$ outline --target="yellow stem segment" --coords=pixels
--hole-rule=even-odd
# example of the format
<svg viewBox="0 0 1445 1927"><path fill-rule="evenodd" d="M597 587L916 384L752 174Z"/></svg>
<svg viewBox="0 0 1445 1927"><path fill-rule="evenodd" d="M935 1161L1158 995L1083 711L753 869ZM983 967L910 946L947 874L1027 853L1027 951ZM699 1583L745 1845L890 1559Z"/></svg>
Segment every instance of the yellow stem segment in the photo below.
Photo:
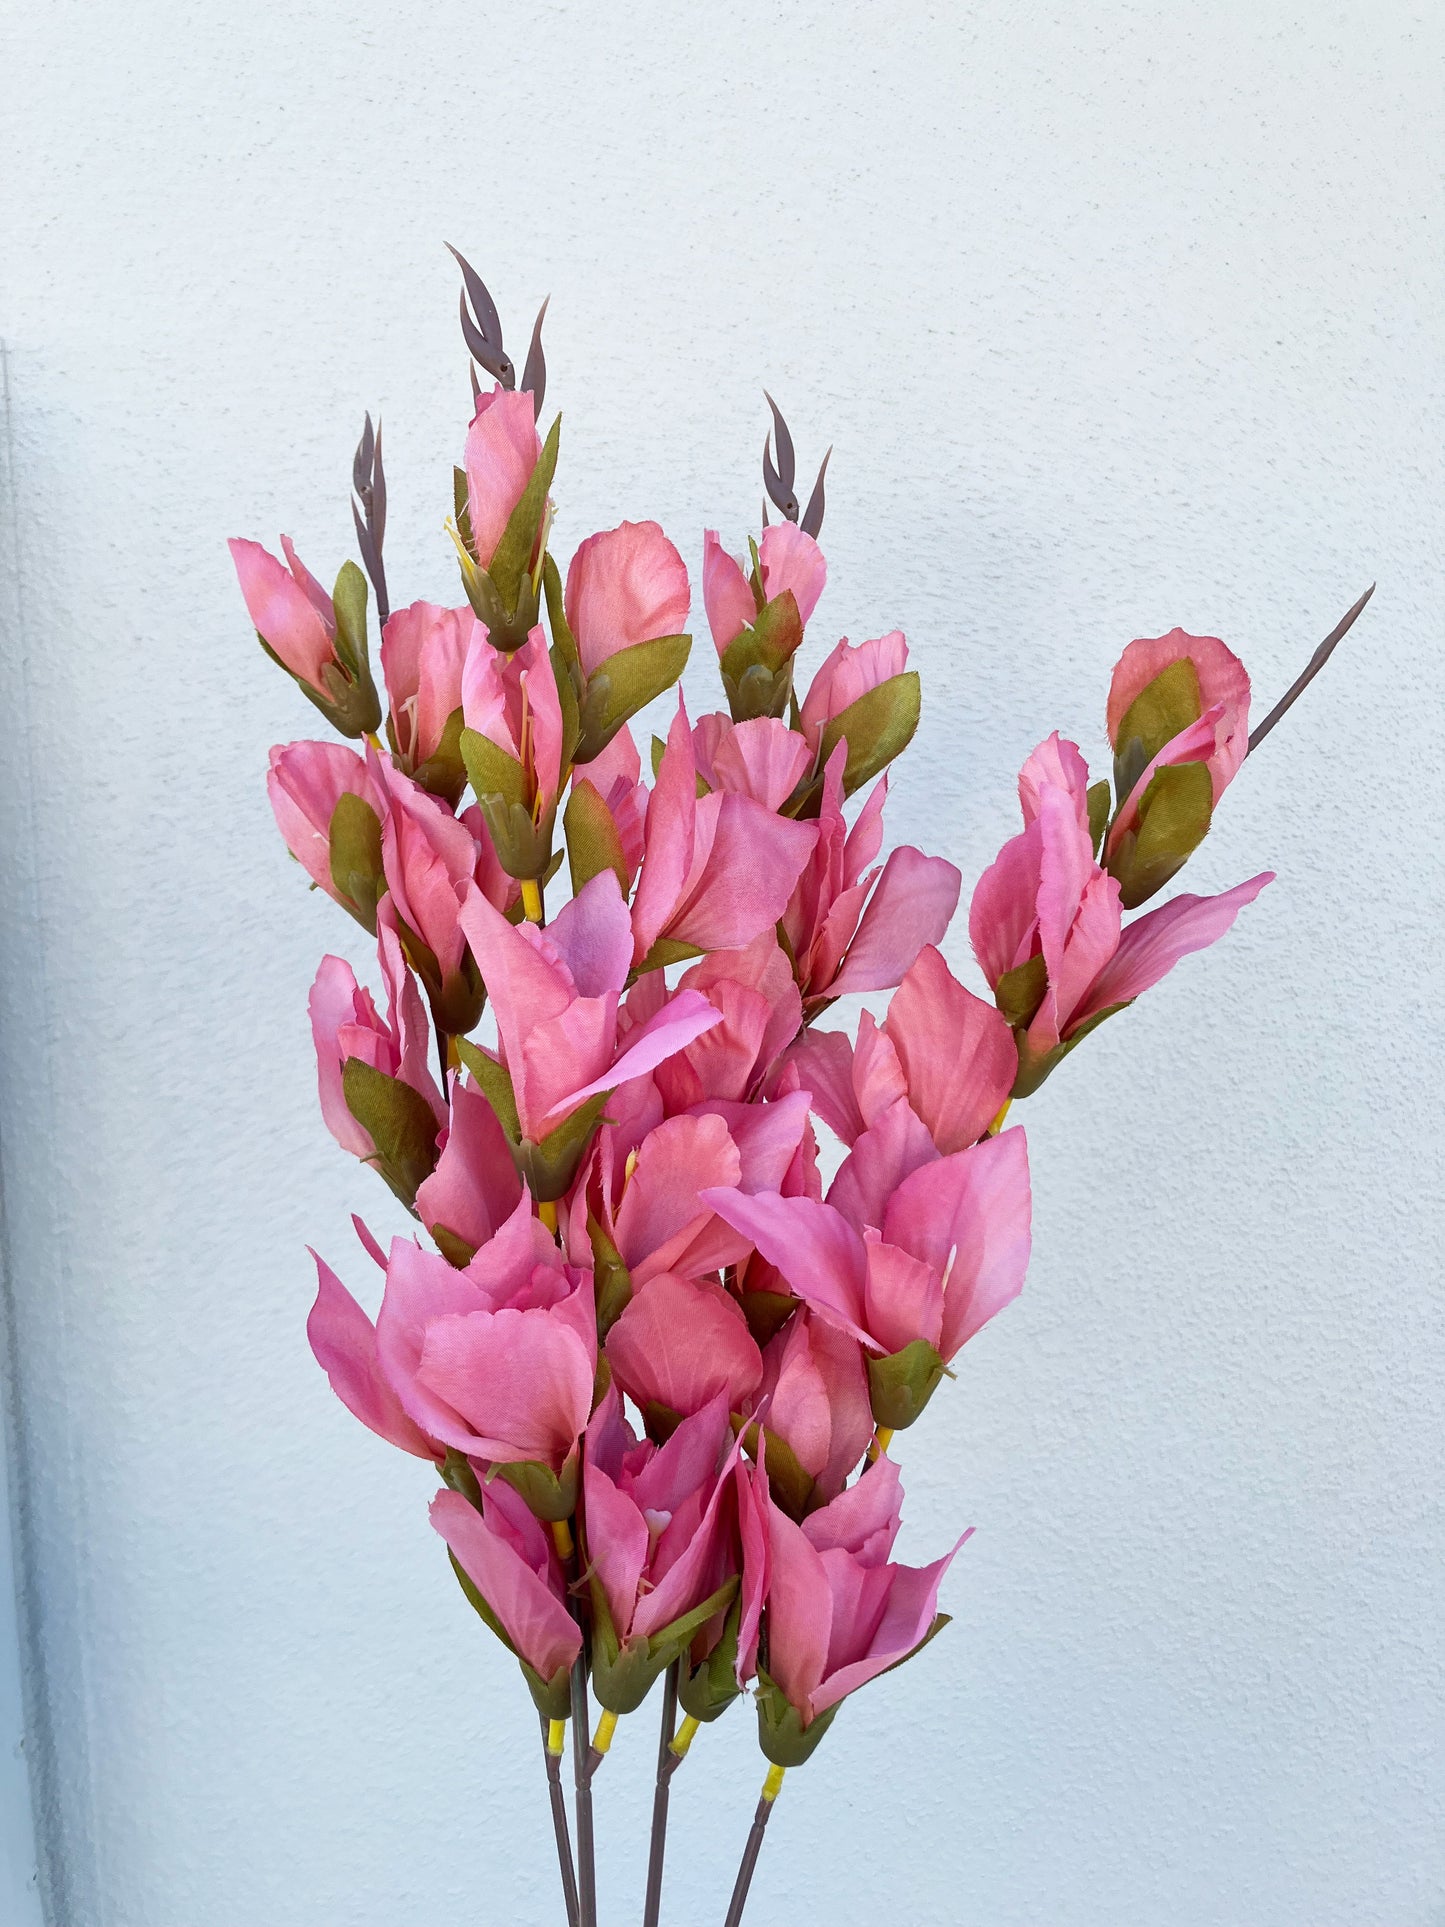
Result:
<svg viewBox="0 0 1445 1927"><path fill-rule="evenodd" d="M521 899L526 920L540 924L543 918L543 899L537 880L528 878L521 880Z"/></svg>
<svg viewBox="0 0 1445 1927"><path fill-rule="evenodd" d="M563 1560L570 1558L574 1550L574 1543L569 1524L566 1520L552 1521L552 1532L557 1552Z"/></svg>
<svg viewBox="0 0 1445 1927"><path fill-rule="evenodd" d="M875 1429L875 1433L867 1451L867 1457L870 1464L875 1463L887 1450L894 1435L894 1428L880 1426Z"/></svg>
<svg viewBox="0 0 1445 1927"><path fill-rule="evenodd" d="M776 1800L782 1788L786 1769L774 1763L770 1768L764 1782L761 1798L770 1805Z"/></svg>
<svg viewBox="0 0 1445 1927"><path fill-rule="evenodd" d="M558 1228L558 1213L556 1200L537 1200L537 1210L539 1218L546 1228L555 1235Z"/></svg>
<svg viewBox="0 0 1445 1927"><path fill-rule="evenodd" d="M702 1722L694 1716L686 1715L683 1720L676 1734L670 1744L670 1750L679 1761L685 1758L692 1742Z"/></svg>
<svg viewBox="0 0 1445 1927"><path fill-rule="evenodd" d="M593 1750L600 1756L605 1756L610 1749L618 1721L617 1713L609 1709L603 1709L591 1742Z"/></svg>
<svg viewBox="0 0 1445 1927"><path fill-rule="evenodd" d="M1001 1131L1010 1110L1013 1100L1010 1096L1004 1103L992 1121L985 1135L989 1137L994 1137Z"/></svg>
<svg viewBox="0 0 1445 1927"><path fill-rule="evenodd" d="M548 1754L555 1758L561 1758L565 1750L566 1719L552 1719L549 1723L546 1746Z"/></svg>
<svg viewBox="0 0 1445 1927"><path fill-rule="evenodd" d="M382 745L376 732L368 731L365 734L365 740L379 755L382 751Z"/></svg>

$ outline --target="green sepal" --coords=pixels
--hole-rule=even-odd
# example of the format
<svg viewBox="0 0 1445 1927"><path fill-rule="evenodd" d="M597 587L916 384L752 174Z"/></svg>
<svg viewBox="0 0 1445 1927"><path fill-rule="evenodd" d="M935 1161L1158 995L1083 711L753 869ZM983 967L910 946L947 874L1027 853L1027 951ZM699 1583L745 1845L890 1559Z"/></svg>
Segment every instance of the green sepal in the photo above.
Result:
<svg viewBox="0 0 1445 1927"><path fill-rule="evenodd" d="M521 1138L514 1151L518 1169L536 1201L558 1201L570 1186L599 1124L610 1092L602 1092L590 1097L539 1143Z"/></svg>
<svg viewBox="0 0 1445 1927"><path fill-rule="evenodd" d="M739 1301L751 1333L760 1348L764 1347L786 1322L801 1301L795 1296L770 1290L752 1291L745 1289L739 1294Z"/></svg>
<svg viewBox="0 0 1445 1927"><path fill-rule="evenodd" d="M1208 763L1196 761L1157 768L1142 796L1133 828L1121 834L1107 859L1107 867L1120 883L1120 905L1127 910L1138 907L1170 881L1207 835L1212 818L1213 786Z"/></svg>
<svg viewBox="0 0 1445 1927"><path fill-rule="evenodd" d="M620 1716L637 1710L659 1675L684 1653L699 1629L730 1606L740 1583L736 1574L701 1604L647 1638L619 1640L602 1587L593 1570L590 1579L593 1619L592 1650L592 1687L599 1704Z"/></svg>
<svg viewBox="0 0 1445 1927"><path fill-rule="evenodd" d="M1047 963L1041 953L1004 974L994 987L995 1005L1011 1026L1025 1028L1031 1023L1044 999L1047 989Z"/></svg>
<svg viewBox="0 0 1445 1927"><path fill-rule="evenodd" d="M463 711L459 706L448 718L437 747L424 762L410 769L402 762L403 769L426 791L446 802L450 809L455 810L468 781L468 771L460 749L460 738L463 728Z"/></svg>
<svg viewBox="0 0 1445 1927"><path fill-rule="evenodd" d="M801 1521L812 1508L816 1480L802 1466L792 1448L775 1430L768 1429L765 1440L765 1466L770 1494L794 1520ZM734 1433L743 1435L744 1449L756 1464L760 1430L759 1425L734 1414L731 1420Z"/></svg>
<svg viewBox="0 0 1445 1927"><path fill-rule="evenodd" d="M455 1269L465 1269L476 1254L477 1247L445 1225L438 1224L427 1227L440 1252Z"/></svg>
<svg viewBox="0 0 1445 1927"><path fill-rule="evenodd" d="M665 754L667 746L665 740L654 733L650 741L650 757L654 782L660 777L662 760Z"/></svg>
<svg viewBox="0 0 1445 1927"><path fill-rule="evenodd" d="M780 718L787 709L793 693L792 662L803 636L803 626L793 592L787 590L761 607L755 622L732 639L719 662L720 673L734 723L761 717Z"/></svg>
<svg viewBox="0 0 1445 1927"><path fill-rule="evenodd" d="M579 649L566 615L563 587L557 564L549 552L543 558L543 585L554 646L566 662L576 673L576 687L580 696L583 681Z"/></svg>
<svg viewBox="0 0 1445 1927"><path fill-rule="evenodd" d="M477 731L463 726L459 734L458 746L467 776L478 799L494 798L506 804L528 807L526 772L521 763L508 752Z"/></svg>
<svg viewBox="0 0 1445 1927"><path fill-rule="evenodd" d="M1021 1098L1033 1095L1062 1060L1098 1026L1117 1013L1129 1007L1131 999L1110 1006L1092 1016L1068 1039L1046 1052L1036 1052L1029 1046L1026 1031L1015 1030L1015 1038L1018 1050L1018 1067L1011 1093L1011 1098Z"/></svg>
<svg viewBox="0 0 1445 1927"><path fill-rule="evenodd" d="M525 802L505 802L498 794L479 795L478 802L500 865L507 874L517 879L544 881L554 873L563 853L552 850L555 821L555 805L535 823L530 809Z"/></svg>
<svg viewBox="0 0 1445 1927"><path fill-rule="evenodd" d="M594 1277L599 1340L604 1338L630 1302L633 1294L631 1275L615 1245L594 1215L588 1213L587 1225L594 1261Z"/></svg>
<svg viewBox="0 0 1445 1927"><path fill-rule="evenodd" d="M538 1711L548 1720L568 1718L570 1711L570 1668L560 1668L550 1681L546 1681L519 1655L497 1616L449 1548L450 1562L462 1591L476 1613L518 1661L519 1666Z"/></svg>
<svg viewBox="0 0 1445 1927"><path fill-rule="evenodd" d="M827 725L823 733L818 760L819 769L824 768L838 741L846 738L848 745L843 781L844 795L850 795L882 770L911 742L920 716L921 688L917 671L908 670L887 679L849 705Z"/></svg>
<svg viewBox="0 0 1445 1927"><path fill-rule="evenodd" d="M461 541L468 553L474 556L474 537L471 525L469 498L469 484L464 467L453 465L453 500L454 522Z"/></svg>
<svg viewBox="0 0 1445 1927"><path fill-rule="evenodd" d="M804 1727L801 1715L762 1666L758 1668L756 1695L760 1748L770 1763L786 1768L800 1766L810 1758L831 1725L842 1703L838 1701Z"/></svg>
<svg viewBox="0 0 1445 1927"><path fill-rule="evenodd" d="M349 560L342 565L337 577L332 596L335 626L334 645L336 656L353 680L358 683L369 676L366 618L368 599L367 577L355 562Z"/></svg>
<svg viewBox="0 0 1445 1927"><path fill-rule="evenodd" d="M350 738L360 738L380 727L382 713L381 705L370 676L369 667L361 681L354 681L339 660L328 661L321 670L326 693L319 691L289 668L257 631L258 642L266 656L293 681L299 690L337 732Z"/></svg>
<svg viewBox="0 0 1445 1927"><path fill-rule="evenodd" d="M520 1125L511 1076L505 1065L490 1056L466 1037L458 1036L455 1041L458 1055L497 1117L508 1140L515 1145L520 1139Z"/></svg>
<svg viewBox="0 0 1445 1927"><path fill-rule="evenodd" d="M448 1487L462 1496L480 1512L482 1506L481 1487L475 1470L466 1456L455 1447L448 1447L444 1461L440 1469L443 1480Z"/></svg>
<svg viewBox="0 0 1445 1927"><path fill-rule="evenodd" d="M377 932L377 904L386 890L382 859L382 824L375 810L358 794L346 790L338 798L328 826L331 880L351 914L373 937Z"/></svg>
<svg viewBox="0 0 1445 1927"><path fill-rule="evenodd" d="M568 1520L575 1514L580 1478L580 1455L575 1445L559 1474L542 1461L517 1461L495 1464L492 1474L506 1481L524 1500L535 1517L547 1523Z"/></svg>
<svg viewBox="0 0 1445 1927"><path fill-rule="evenodd" d="M927 1340L917 1339L894 1354L882 1356L867 1355L871 1407L878 1426L901 1430L912 1424L921 1414L945 1374L945 1364L935 1347Z"/></svg>
<svg viewBox="0 0 1445 1927"><path fill-rule="evenodd" d="M441 981L440 988L434 989L424 975L431 1001L434 1020L440 1030L451 1036L460 1036L473 1029L480 1020L485 1005L486 993L477 964L469 951L465 951L460 968Z"/></svg>
<svg viewBox="0 0 1445 1927"><path fill-rule="evenodd" d="M588 679L579 712L579 734L574 761L583 766L601 754L628 720L680 679L691 650L691 636L683 634L650 639L620 650L605 660Z"/></svg>
<svg viewBox="0 0 1445 1927"><path fill-rule="evenodd" d="M1087 788L1088 825L1093 851L1096 859L1101 848L1109 819L1111 802L1110 786L1107 779L1101 779Z"/></svg>
<svg viewBox="0 0 1445 1927"><path fill-rule="evenodd" d="M609 869L616 875L625 902L630 886L626 859L617 825L606 803L594 785L584 778L574 783L564 812L563 825L571 881L574 896L596 876Z"/></svg>
<svg viewBox="0 0 1445 1927"><path fill-rule="evenodd" d="M546 510L547 500L558 458L561 416L555 418L527 484L511 515L485 572L508 608L516 608L523 584L530 586L531 566Z"/></svg>
<svg viewBox="0 0 1445 1927"><path fill-rule="evenodd" d="M682 1422L682 1414L656 1400L643 1401L640 1408L646 1433L654 1443L661 1445L667 1442Z"/></svg>
<svg viewBox="0 0 1445 1927"><path fill-rule="evenodd" d="M742 1601L735 1599L728 1611L721 1636L703 1660L694 1667L689 1652L679 1656L678 1699L686 1714L705 1724L716 1721L740 1695L736 1671Z"/></svg>
<svg viewBox="0 0 1445 1927"><path fill-rule="evenodd" d="M671 938L659 937L653 944L642 960L634 969L635 977L678 962L693 960L706 954L695 946Z"/></svg>
<svg viewBox="0 0 1445 1927"><path fill-rule="evenodd" d="M350 1113L370 1136L375 1148L374 1165L407 1209L414 1209L416 1189L433 1171L437 1160L436 1138L439 1128L429 1103L410 1086L355 1057L347 1058L342 1071L343 1093Z"/></svg>
<svg viewBox="0 0 1445 1927"><path fill-rule="evenodd" d="M1115 739L1116 792L1122 804L1147 766L1173 738L1199 719L1204 710L1196 666L1187 655L1170 664L1137 695L1122 718Z"/></svg>

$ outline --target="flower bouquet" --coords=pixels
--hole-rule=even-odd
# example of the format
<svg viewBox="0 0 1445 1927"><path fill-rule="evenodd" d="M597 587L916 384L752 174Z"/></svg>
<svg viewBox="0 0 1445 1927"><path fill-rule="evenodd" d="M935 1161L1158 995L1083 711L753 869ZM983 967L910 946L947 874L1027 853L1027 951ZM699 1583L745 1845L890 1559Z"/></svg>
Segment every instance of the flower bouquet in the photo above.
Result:
<svg viewBox="0 0 1445 1927"><path fill-rule="evenodd" d="M540 314L519 379L488 288L459 256L474 405L447 526L465 600L390 607L381 431L368 419L352 470L358 552L327 591L282 537L284 563L250 540L230 545L261 645L341 738L273 749L267 786L278 827L304 872L376 940L381 1005L340 957L324 957L309 996L323 1118L339 1144L381 1176L419 1227L384 1251L358 1218L360 1244L385 1277L375 1323L323 1259L307 1335L332 1388L357 1419L432 1471L431 1517L465 1602L514 1655L536 1707L568 1927L596 1927L593 1787L617 1725L658 1688L662 1708L645 1926L659 1922L670 1781L704 1728L750 1694L766 1776L725 1920L736 1927L784 1772L808 1762L852 1693L918 1653L943 1626L939 1590L968 1532L923 1568L893 1561L902 1507L899 1436L921 1419L973 1336L1021 1291L1031 1247L1026 1132L1010 1119L1088 1035L1226 930L1272 878L1266 871L1214 897L1181 894L1146 910L1203 840L1229 782L1365 605L1358 601L1275 711L1250 734L1247 672L1223 641L1180 631L1127 645L1107 690L1111 771L1095 780L1073 741L1048 735L1019 774L1021 825L971 891L967 932L991 1002L961 984L939 952L963 881L948 859L904 845L882 857L889 770L918 725L921 683L902 632L833 647L800 677L827 572L821 546L827 458L800 506L793 443L776 404L764 451L764 524L741 560L709 529L702 540L702 595L725 707L690 716L681 694L644 754L629 725L676 685L690 655L688 566L656 522L626 522L581 541L563 572L550 549L560 421L541 434L545 380ZM825 1020L844 995L893 994L851 1037ZM371 670L368 604L374 599L383 690ZM817 1127L838 1141L824 1183ZM561 1774L570 1726L572 1812Z"/></svg>

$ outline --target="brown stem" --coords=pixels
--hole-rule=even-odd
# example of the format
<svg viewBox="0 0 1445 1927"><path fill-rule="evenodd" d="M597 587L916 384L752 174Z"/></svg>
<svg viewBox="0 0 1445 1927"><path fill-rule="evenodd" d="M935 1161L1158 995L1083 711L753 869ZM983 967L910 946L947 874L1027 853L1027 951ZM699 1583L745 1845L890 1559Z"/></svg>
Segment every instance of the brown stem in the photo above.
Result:
<svg viewBox="0 0 1445 1927"><path fill-rule="evenodd" d="M550 1724L544 1715L541 1721L549 1797L568 1927L579 1927L579 1906L576 1876L569 1834L565 1800L561 1780L561 1756L552 1752L548 1742Z"/></svg>
<svg viewBox="0 0 1445 1927"><path fill-rule="evenodd" d="M1327 662L1334 649L1362 612L1373 594L1376 585L1372 583L1315 651L1304 670L1264 720L1249 736L1248 753L1255 751Z"/></svg>
<svg viewBox="0 0 1445 1927"><path fill-rule="evenodd" d="M656 1782L653 1807L650 1850L643 1927L658 1927L663 1879L671 1772L677 1761L671 1751L676 1719L679 1662L674 1661L665 1674Z"/></svg>
<svg viewBox="0 0 1445 1927"><path fill-rule="evenodd" d="M725 1927L740 1927L751 1883L774 1802L765 1794L759 1801L743 1854L725 1922Z"/></svg>

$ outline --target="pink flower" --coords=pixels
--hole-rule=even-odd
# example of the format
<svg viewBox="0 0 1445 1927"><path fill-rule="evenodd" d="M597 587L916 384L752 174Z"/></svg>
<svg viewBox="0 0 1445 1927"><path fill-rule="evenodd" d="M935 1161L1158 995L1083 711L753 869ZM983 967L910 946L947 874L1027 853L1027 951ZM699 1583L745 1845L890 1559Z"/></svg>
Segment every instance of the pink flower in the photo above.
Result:
<svg viewBox="0 0 1445 1927"><path fill-rule="evenodd" d="M594 1298L590 1274L567 1265L533 1212L525 1189L514 1213L463 1270L399 1237L391 1243L384 1299L377 1325L378 1351L386 1378L408 1416L430 1436L470 1456L497 1463L538 1462L556 1472L564 1468L590 1415L597 1354Z"/></svg>
<svg viewBox="0 0 1445 1927"><path fill-rule="evenodd" d="M330 825L337 803L343 794L356 794L374 811L380 824L388 814L387 796L375 773L358 754L343 745L318 742L299 742L271 748L267 781L268 794L275 819L288 848L316 885L349 910L352 906L334 884L331 867Z"/></svg>
<svg viewBox="0 0 1445 1927"><path fill-rule="evenodd" d="M512 514L521 500L541 453L532 397L527 391L506 391L499 386L477 397L476 411L468 432L464 460L468 492L468 512L475 556L480 568L488 568Z"/></svg>
<svg viewBox="0 0 1445 1927"><path fill-rule="evenodd" d="M1188 897L1149 913L1122 932L1118 882L1094 862L1083 797L1088 773L1075 746L1054 736L1029 758L1020 785L1027 828L1008 842L976 886L970 910L970 936L977 959L1020 1039L1020 1093L1036 1088L1062 1046L1078 1038L1087 1025L1159 981L1181 957L1218 939L1273 876L1266 872L1213 899Z"/></svg>
<svg viewBox="0 0 1445 1927"><path fill-rule="evenodd" d="M446 1029L460 1035L473 1028L480 1013L480 986L470 965L461 918L461 904L472 890L490 903L506 905L515 899L517 886L502 871L476 805L458 817L383 758L372 763L383 779L391 803L383 826L382 851L385 878L397 915L425 950L412 955L435 1005L442 1005Z"/></svg>
<svg viewBox="0 0 1445 1927"><path fill-rule="evenodd" d="M763 1487L762 1501L768 1529L767 1672L805 1728L849 1694L916 1651L934 1626L940 1584L968 1532L947 1556L920 1570L888 1562L899 1526L901 1495L897 1466L885 1456L867 1470L858 1482L798 1525L779 1509Z"/></svg>
<svg viewBox="0 0 1445 1927"><path fill-rule="evenodd" d="M484 1095L455 1075L451 1087L450 1125L435 1171L419 1187L416 1196L416 1212L435 1238L440 1233L475 1251L490 1240L516 1209L523 1189L503 1129Z"/></svg>
<svg viewBox="0 0 1445 1927"><path fill-rule="evenodd" d="M826 564L815 540L795 525L786 522L765 528L758 548L764 601L772 601L788 590L793 594L804 626L814 612L826 581ZM723 549L716 531L707 530L704 539L704 601L715 646L720 658L742 629L755 623L758 609L748 577L737 561Z"/></svg>
<svg viewBox="0 0 1445 1927"><path fill-rule="evenodd" d="M721 1396L730 1410L739 1410L758 1388L762 1373L762 1357L736 1302L714 1282L689 1280L674 1273L660 1273L637 1290L608 1336L605 1349L619 1387L648 1415L649 1408L674 1417L696 1414ZM737 1192L713 1190L705 1201L717 1210L716 1199L741 1196Z"/></svg>
<svg viewBox="0 0 1445 1927"><path fill-rule="evenodd" d="M579 545L568 569L565 600L566 618L576 641L584 674L590 678L614 654L649 640L681 634L686 630L691 595L686 566L678 551L654 520L638 523L624 522L615 529L590 536Z"/></svg>
<svg viewBox="0 0 1445 1927"><path fill-rule="evenodd" d="M228 544L251 621L270 650L290 672L329 703L335 696L324 675L329 665L339 665L335 649L336 620L332 599L300 561L288 536L280 539L286 558L286 567L254 540L232 539Z"/></svg>
<svg viewBox="0 0 1445 1927"><path fill-rule="evenodd" d="M681 697L648 811L646 852L632 914L635 962L641 963L660 939L698 952L741 947L778 921L817 838L814 826L782 819L748 796L732 793L696 794L696 757Z"/></svg>
<svg viewBox="0 0 1445 1927"><path fill-rule="evenodd" d="M581 1634L567 1606L565 1577L549 1531L529 1510L524 1500L501 1481L492 1481L484 1490L480 1512L457 1491L441 1490L430 1507L430 1521L499 1622L514 1653L546 1685L565 1677L581 1650Z"/></svg>
<svg viewBox="0 0 1445 1927"><path fill-rule="evenodd" d="M378 1155L372 1137L351 1114L343 1090L345 1062L354 1057L417 1091L431 1108L441 1129L448 1111L429 1069L430 1032L420 994L403 958L394 923L382 918L378 948L388 1000L387 1020L379 1017L370 993L359 985L350 965L336 956L324 957L310 993L309 1008L317 1059L320 1103L326 1125L343 1149L366 1161Z"/></svg>
<svg viewBox="0 0 1445 1927"><path fill-rule="evenodd" d="M307 1322L307 1339L335 1394L354 1416L384 1440L415 1456L440 1461L446 1450L409 1419L382 1371L372 1321L327 1264L313 1251L318 1277L318 1293Z"/></svg>
<svg viewBox="0 0 1445 1927"><path fill-rule="evenodd" d="M757 1094L776 1060L797 1035L802 1021L802 1001L786 958L769 928L742 949L715 951L682 974L677 990L702 993L719 1013L721 1021L656 1070L654 1077L669 1115L716 1099L742 1104ZM627 1001L628 1018L635 1022L665 1001L665 986L656 972L643 977Z"/></svg>
<svg viewBox="0 0 1445 1927"><path fill-rule="evenodd" d="M635 880L643 858L649 790L641 780L641 760L630 731L625 724L600 753L587 764L585 774L574 773L572 791L587 789L594 791L611 817L617 833L628 892Z"/></svg>
<svg viewBox="0 0 1445 1927"><path fill-rule="evenodd" d="M782 721L764 716L737 724L719 712L700 718L692 733L698 772L711 789L750 797L772 812L781 809L813 762L806 743Z"/></svg>
<svg viewBox="0 0 1445 1927"><path fill-rule="evenodd" d="M817 842L782 919L795 962L795 976L807 1000L896 987L924 946L939 943L956 908L962 878L954 865L906 845L892 852L881 868L872 866L882 842L882 810L887 788L886 776L874 787L851 830L843 815L843 773L848 747L840 741L830 757L824 777Z"/></svg>
<svg viewBox="0 0 1445 1927"><path fill-rule="evenodd" d="M906 973L880 1028L866 1011L860 1018L856 1047L838 1033L811 1032L788 1057L802 1086L812 1090L815 1111L850 1145L900 1098L904 1097L939 1151L947 1155L977 1142L998 1114L1013 1087L1018 1055L1007 1024L999 1012L958 984L937 949L927 946Z"/></svg>
<svg viewBox="0 0 1445 1927"><path fill-rule="evenodd" d="M615 1387L608 1392L588 1425L584 1444L583 1482L589 1567L620 1643L652 1639L711 1598L738 1564L726 1506L734 1448L726 1402L721 1396L681 1422L663 1445L638 1440L623 1416Z"/></svg>
<svg viewBox="0 0 1445 1927"><path fill-rule="evenodd" d="M427 762L437 752L451 716L462 707L462 673L473 632L480 627L470 607L448 608L420 600L391 614L382 632L381 656L398 756L410 771Z"/></svg>
<svg viewBox="0 0 1445 1927"><path fill-rule="evenodd" d="M801 1309L763 1350L763 1372L757 1408L765 1414L766 1439L783 1441L812 1485L807 1504L823 1504L836 1497L863 1456L874 1430L865 1362L856 1340L822 1317Z"/></svg>
<svg viewBox="0 0 1445 1927"><path fill-rule="evenodd" d="M1193 673L1185 709L1192 708L1196 719L1214 713L1208 752L1202 759L1208 761L1216 803L1248 753L1250 682L1244 666L1219 638L1190 636L1178 627L1162 637L1130 642L1113 671L1107 706L1107 724L1110 746L1121 752L1125 747L1119 733L1132 703L1172 665L1188 663ZM1162 745L1148 744L1152 756ZM1186 760L1176 755L1168 761Z"/></svg>
<svg viewBox="0 0 1445 1927"><path fill-rule="evenodd" d="M816 753L827 725L862 696L906 670L908 647L903 633L896 630L883 637L852 646L844 638L829 655L815 675L801 706L801 730L809 745Z"/></svg>
<svg viewBox="0 0 1445 1927"><path fill-rule="evenodd" d="M905 1101L899 1099L857 1141L821 1205L809 1199L705 1190L701 1200L748 1238L806 1303L875 1354L890 1356L923 1339L946 1366L966 1342L1022 1288L1030 1248L1030 1195L1026 1146L1022 1132L1012 1131L942 1158Z"/></svg>
<svg viewBox="0 0 1445 1927"><path fill-rule="evenodd" d="M559 698L542 628L534 627L522 647L508 655L495 649L488 640L486 628L478 622L472 632L462 679L462 702L466 726L500 748L520 766L525 776L525 794L536 822L547 818L555 807L561 783L562 719Z"/></svg>
<svg viewBox="0 0 1445 1927"><path fill-rule="evenodd" d="M654 1019L631 1032L620 1050L617 1032L619 997L632 961L630 923L615 875L609 869L591 880L544 931L535 925L513 926L476 890L469 894L461 921L485 980L497 1019L503 1061L511 1076L522 1136L537 1144L587 1098L643 1075L719 1020L717 1012L697 993L681 993Z"/></svg>

